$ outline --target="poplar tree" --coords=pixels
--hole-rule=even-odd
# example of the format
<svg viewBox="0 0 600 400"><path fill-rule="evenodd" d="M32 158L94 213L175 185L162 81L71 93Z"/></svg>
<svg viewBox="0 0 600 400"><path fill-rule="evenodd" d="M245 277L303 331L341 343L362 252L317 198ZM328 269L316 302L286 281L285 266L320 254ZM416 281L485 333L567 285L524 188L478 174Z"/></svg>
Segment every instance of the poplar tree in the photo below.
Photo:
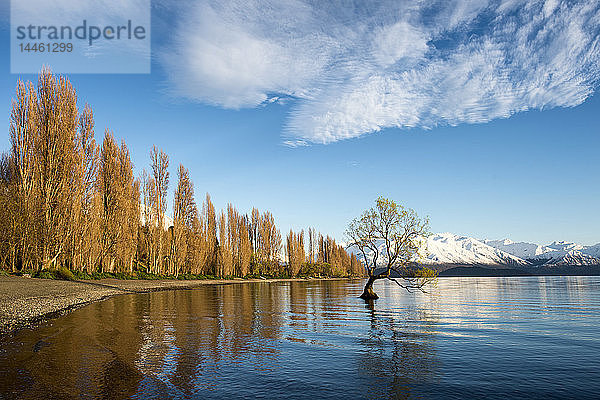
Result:
<svg viewBox="0 0 600 400"><path fill-rule="evenodd" d="M16 97L12 102L12 109L10 119L10 140L11 146L9 166L9 175L12 182L7 184L7 195L13 198L14 204L7 204L9 215L5 215L5 223L11 230L10 241L10 251L12 255L11 269L19 268L32 269L38 265L37 239L39 198L37 191L35 173L35 141L37 133L38 117L37 94L31 81L26 84L18 79Z"/></svg>
<svg viewBox="0 0 600 400"><path fill-rule="evenodd" d="M246 217L238 218L237 229L237 268L236 272L237 276L244 277L250 273L250 266L252 255L252 249L250 241L250 236L248 218Z"/></svg>
<svg viewBox="0 0 600 400"><path fill-rule="evenodd" d="M224 211L221 211L218 221L219 237L219 267L216 275L220 277L231 276L233 269L233 250L227 222L227 218Z"/></svg>
<svg viewBox="0 0 600 400"><path fill-rule="evenodd" d="M278 258L280 253L282 244L281 235L275 224L274 219L271 213L267 211L261 214L259 210L254 208L251 214L249 232L251 238L253 273L271 275L279 273L279 262Z"/></svg>
<svg viewBox="0 0 600 400"><path fill-rule="evenodd" d="M123 142L119 149L111 132L107 130L102 145L99 182L102 201L101 218L101 246L100 263L102 271L113 272L118 270L132 272L135 253L137 248L138 228L140 223L139 184L133 177L133 168L127 147Z"/></svg>
<svg viewBox="0 0 600 400"><path fill-rule="evenodd" d="M303 230L298 233L294 233L291 229L287 236L286 241L286 250L288 262L288 267L287 272L290 277L294 277L298 275L305 261L304 234Z"/></svg>
<svg viewBox="0 0 600 400"><path fill-rule="evenodd" d="M10 122L11 162L14 200L19 214L10 225L14 236L19 238L15 250L15 263L22 264L27 268L54 268L72 260L73 238L76 234L79 197L77 191L81 185L79 172L82 152L79 125L79 115L75 91L67 78L54 76L48 69L43 69L39 76L36 90L31 83L25 84L19 80L17 86L17 95L13 101Z"/></svg>
<svg viewBox="0 0 600 400"><path fill-rule="evenodd" d="M201 240L200 251L203 262L205 274L218 275L218 250L217 227L215 208L208 193L207 194L202 208L201 229Z"/></svg>
<svg viewBox="0 0 600 400"><path fill-rule="evenodd" d="M94 124L92 108L86 105L79 119L80 132L78 140L80 149L76 175L78 184L74 187L77 209L73 214L76 233L72 239L71 255L72 259L71 267L92 272L95 261L95 257L100 251L100 214L99 210L100 202L100 194L97 180L100 162L100 148L94 137Z"/></svg>
<svg viewBox="0 0 600 400"><path fill-rule="evenodd" d="M12 271L16 270L17 255L19 240L17 225L20 214L17 210L16 191L16 187L14 183L14 167L11 158L9 154L2 154L0 157L0 258L1 265Z"/></svg>
<svg viewBox="0 0 600 400"><path fill-rule="evenodd" d="M222 248L226 248L228 253L228 257L231 257L231 274L242 277L247 275L249 271L251 256L250 234L248 229L247 218L240 215L232 204L228 204L227 210L226 241Z"/></svg>
<svg viewBox="0 0 600 400"><path fill-rule="evenodd" d="M194 198L194 188L188 171L184 166L180 164L177 172L178 182L174 198L173 253L173 258L174 262L173 271L176 276L180 272L191 273L191 266L192 252L194 248L193 239L194 229L194 225L198 218L196 205Z"/></svg>
<svg viewBox="0 0 600 400"><path fill-rule="evenodd" d="M152 266L154 273L164 273L164 259L166 242L167 236L165 230L165 222L166 200L169 182L169 171L168 173L169 160L167 155L163 150L153 146L150 154L151 158L151 165L153 176L153 189L150 193L152 206L152 223L150 227L152 240L151 244Z"/></svg>

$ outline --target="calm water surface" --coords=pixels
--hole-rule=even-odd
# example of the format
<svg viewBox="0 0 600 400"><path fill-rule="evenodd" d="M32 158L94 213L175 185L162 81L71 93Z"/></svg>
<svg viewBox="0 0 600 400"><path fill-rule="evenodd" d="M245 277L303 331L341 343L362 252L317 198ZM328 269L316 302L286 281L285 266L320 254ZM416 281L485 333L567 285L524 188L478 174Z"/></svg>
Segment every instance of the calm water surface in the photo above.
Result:
<svg viewBox="0 0 600 400"><path fill-rule="evenodd" d="M358 299L363 282L332 281L271 283L248 283L184 290L119 296L82 308L32 330L23 330L0 341L0 399L109 398L191 398L214 399L257 398L359 399L456 398L600 398L600 277L522 277L514 278L442 278L429 294L410 294L386 282L375 283L381 299L370 305Z"/></svg>

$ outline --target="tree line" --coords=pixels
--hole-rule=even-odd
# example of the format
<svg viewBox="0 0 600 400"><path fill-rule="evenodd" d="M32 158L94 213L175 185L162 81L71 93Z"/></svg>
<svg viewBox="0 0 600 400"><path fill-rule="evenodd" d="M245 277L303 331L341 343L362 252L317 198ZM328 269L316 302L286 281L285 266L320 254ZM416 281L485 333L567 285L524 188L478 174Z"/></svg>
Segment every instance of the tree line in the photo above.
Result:
<svg viewBox="0 0 600 400"><path fill-rule="evenodd" d="M230 203L225 210L217 212L208 193L201 206L197 205L189 170L182 165L177 168L172 221L166 214L170 180L168 155L154 145L150 153L150 168L135 177L129 150L124 141L119 144L107 129L101 144L96 142L93 110L87 105L80 111L77 105L77 95L69 80L46 69L39 74L37 88L30 82L18 81L10 117L10 150L0 156L0 263L3 269L36 271L63 268L90 273L99 272L146 273L160 275L203 275L219 277L276 276L355 276L363 274L363 265L330 237L309 228L307 238L304 231L289 233L284 241L271 213L254 209L248 214L241 213Z"/></svg>

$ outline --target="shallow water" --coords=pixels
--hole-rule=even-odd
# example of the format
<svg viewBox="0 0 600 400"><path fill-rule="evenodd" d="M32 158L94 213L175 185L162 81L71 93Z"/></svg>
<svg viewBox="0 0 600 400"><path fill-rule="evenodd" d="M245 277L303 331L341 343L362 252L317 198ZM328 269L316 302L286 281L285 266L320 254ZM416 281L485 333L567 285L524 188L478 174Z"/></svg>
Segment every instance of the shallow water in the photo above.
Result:
<svg viewBox="0 0 600 400"><path fill-rule="evenodd" d="M228 398L393 399L416 398L599 398L600 389L600 277L517 277L513 278L442 278L429 294L408 293L388 282L376 282L376 290L382 298L369 305L358 299L363 281L324 281L211 285L195 289L118 296L84 307L32 330L23 330L0 341L0 398L7 398L190 398L215 399Z"/></svg>

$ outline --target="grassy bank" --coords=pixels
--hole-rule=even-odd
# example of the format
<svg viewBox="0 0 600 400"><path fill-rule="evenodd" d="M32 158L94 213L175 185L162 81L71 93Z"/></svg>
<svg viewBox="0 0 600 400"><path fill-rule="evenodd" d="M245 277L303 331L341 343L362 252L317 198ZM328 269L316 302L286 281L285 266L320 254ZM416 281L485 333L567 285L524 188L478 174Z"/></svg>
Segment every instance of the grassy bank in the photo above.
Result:
<svg viewBox="0 0 600 400"><path fill-rule="evenodd" d="M132 273L120 272L94 272L90 273L83 271L73 271L63 267L51 270L8 272L4 270L0 270L0 276L21 276L33 278L71 281L82 280L98 280L107 279L130 280L181 280L185 281L192 280L254 280L259 279L263 280L276 279L296 279L345 278L358 278L359 276L348 275L332 276L325 276L318 274L302 274L293 277L286 275L266 275L254 274L248 275L242 278L230 276L218 277L213 275L193 274L164 275L160 274L153 274L142 271L133 271Z"/></svg>

